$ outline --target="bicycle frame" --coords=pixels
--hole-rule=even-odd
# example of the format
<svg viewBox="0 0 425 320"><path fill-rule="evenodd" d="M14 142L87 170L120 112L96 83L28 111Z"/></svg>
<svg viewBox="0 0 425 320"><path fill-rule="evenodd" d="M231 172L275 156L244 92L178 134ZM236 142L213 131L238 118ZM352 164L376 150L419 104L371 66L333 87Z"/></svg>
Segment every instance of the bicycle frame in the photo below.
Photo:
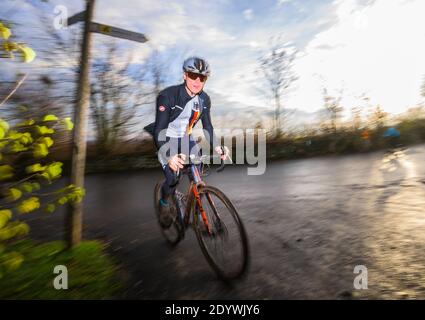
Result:
<svg viewBox="0 0 425 320"><path fill-rule="evenodd" d="M190 170L190 174L188 176L190 183L187 193L188 197L184 215L183 220L185 227L189 226L190 222L190 215L196 202L198 205L202 219L209 233L211 234L211 228L205 211L202 205L202 203L198 189L199 186L205 185L201 177L198 169L195 164L190 164L188 169ZM214 209L214 212L217 214L215 207L210 195L208 193L207 198Z"/></svg>
<svg viewBox="0 0 425 320"><path fill-rule="evenodd" d="M179 220L182 225L182 232L184 233L185 229L189 226L190 222L190 215L193 209L194 210L193 206L197 204L199 208L200 214L207 231L211 236L212 230L205 211L203 207L199 192L199 186L204 186L205 184L203 181L199 172L197 164L192 162L182 170L188 173L189 183L190 181L189 187L186 193L187 199L185 211L183 214L180 211ZM219 218L219 214L211 197L207 192L206 196L209 203L215 215ZM219 172L224 169L224 163L223 160L220 168L216 171ZM198 163L203 170L204 164L202 160ZM180 173L177 173L179 180L180 178ZM181 211L181 207L179 206L178 210Z"/></svg>

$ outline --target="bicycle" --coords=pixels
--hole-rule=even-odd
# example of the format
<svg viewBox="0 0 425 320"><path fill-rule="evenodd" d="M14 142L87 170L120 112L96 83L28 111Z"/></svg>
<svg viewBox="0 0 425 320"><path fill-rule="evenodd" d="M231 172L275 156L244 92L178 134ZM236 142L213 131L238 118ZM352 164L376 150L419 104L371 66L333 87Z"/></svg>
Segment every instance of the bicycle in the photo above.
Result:
<svg viewBox="0 0 425 320"><path fill-rule="evenodd" d="M176 176L179 180L184 173L189 177L189 186L186 194L176 190L173 198L177 213L169 227L163 228L160 222L159 201L163 179L156 184L154 194L154 204L159 225L164 237L171 245L175 245L183 239L186 231L190 226L194 229L198 242L207 261L220 279L225 280L236 279L244 274L248 266L249 256L248 240L245 229L236 209L228 197L216 187L206 185L201 176L209 175L209 167L205 160L215 158L215 156L199 156L191 155L190 160ZM221 159L221 164L217 171L221 172L226 164ZM230 244L230 248L216 248L220 245ZM235 228L231 228L230 222L234 222ZM200 171L196 166L200 164Z"/></svg>

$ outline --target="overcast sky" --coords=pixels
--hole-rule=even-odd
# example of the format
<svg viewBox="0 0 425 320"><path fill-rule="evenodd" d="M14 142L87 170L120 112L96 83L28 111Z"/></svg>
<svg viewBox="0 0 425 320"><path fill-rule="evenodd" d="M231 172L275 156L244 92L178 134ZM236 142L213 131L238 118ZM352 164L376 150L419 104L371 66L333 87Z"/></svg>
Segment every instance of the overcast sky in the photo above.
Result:
<svg viewBox="0 0 425 320"><path fill-rule="evenodd" d="M271 103L255 89L262 85L257 73L259 56L267 51L270 36L279 35L299 52L294 63L294 71L299 78L285 100L285 106L311 112L323 107L322 87L326 86L331 93L344 89L343 105L349 108L363 103L362 94L366 94L374 104L381 104L384 109L392 113L399 113L421 102L420 88L425 72L425 0L282 0L240 1L224 0L207 1L193 0L172 1L158 0L97 0L94 20L146 34L150 40L147 44L132 43L124 40L126 48L134 52L133 63L142 63L155 48L165 55L183 52L187 55L194 54L204 56L212 65L212 75L207 84L206 91L216 94L241 105L268 107ZM42 10L55 16L53 10L56 5L66 5L70 16L84 8L83 1L72 1L50 0L46 3L36 0L2 0L2 11L19 8L19 12L11 19L30 19L36 10ZM170 67L170 79L179 80L182 60ZM95 47L98 42L102 35L96 35ZM24 36L30 42L30 33Z"/></svg>

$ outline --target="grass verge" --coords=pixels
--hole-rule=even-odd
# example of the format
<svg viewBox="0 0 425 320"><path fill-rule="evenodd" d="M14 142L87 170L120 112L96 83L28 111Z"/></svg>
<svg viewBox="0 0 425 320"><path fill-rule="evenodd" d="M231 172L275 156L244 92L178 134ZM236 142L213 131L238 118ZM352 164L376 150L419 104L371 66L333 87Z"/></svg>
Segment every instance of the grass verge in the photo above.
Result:
<svg viewBox="0 0 425 320"><path fill-rule="evenodd" d="M105 254L103 244L97 241L84 241L78 246L70 250L65 250L65 243L60 241L37 244L30 240L21 240L7 246L8 251L18 251L25 257L20 269L4 273L0 281L0 299L111 299L123 288L118 279L118 270L117 265L113 258ZM54 278L60 275L53 272L56 265L66 266L68 275L68 290L58 290L54 288Z"/></svg>

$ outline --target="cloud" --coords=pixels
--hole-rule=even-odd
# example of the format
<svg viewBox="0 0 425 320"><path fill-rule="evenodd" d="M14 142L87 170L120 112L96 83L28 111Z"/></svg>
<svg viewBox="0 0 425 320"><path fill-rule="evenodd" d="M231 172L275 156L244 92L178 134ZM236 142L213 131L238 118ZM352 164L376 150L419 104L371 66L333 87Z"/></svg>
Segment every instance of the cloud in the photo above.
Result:
<svg viewBox="0 0 425 320"><path fill-rule="evenodd" d="M293 0L277 0L277 5L280 6L281 6L292 1Z"/></svg>
<svg viewBox="0 0 425 320"><path fill-rule="evenodd" d="M381 0L361 5L358 1L344 1L335 1L336 13L339 21L331 28L316 35L308 45L302 58L297 61L296 70L300 77L299 89L297 95L292 98L291 102L305 109L318 108L321 86L325 85L331 90L345 88L346 99L342 102L350 107L360 102L354 98L365 92L370 96L372 103L381 104L387 111L395 113L400 112L420 101L419 89L425 69L425 45L423 41L425 34L425 22L421 14L425 11L425 3L419 0L415 1Z"/></svg>
<svg viewBox="0 0 425 320"><path fill-rule="evenodd" d="M246 20L252 20L253 16L253 10L251 9L247 9L243 11L243 15Z"/></svg>

